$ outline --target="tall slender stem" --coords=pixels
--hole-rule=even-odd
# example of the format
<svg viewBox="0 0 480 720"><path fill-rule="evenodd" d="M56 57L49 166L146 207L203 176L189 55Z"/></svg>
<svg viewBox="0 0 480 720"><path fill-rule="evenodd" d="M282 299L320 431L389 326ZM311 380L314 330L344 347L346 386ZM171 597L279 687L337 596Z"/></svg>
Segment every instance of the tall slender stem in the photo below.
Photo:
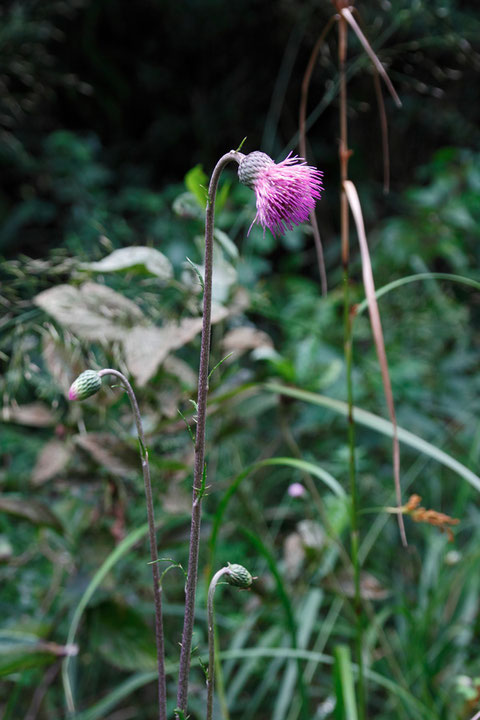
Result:
<svg viewBox="0 0 480 720"><path fill-rule="evenodd" d="M303 78L301 90L301 99L299 113L299 149L301 157L307 160L306 143L306 114L309 86L315 63L319 52L335 20L335 15L328 22L317 41L312 52ZM323 247L316 217L315 211L310 212L310 220L313 232L320 278L321 279L322 295L327 295L327 281Z"/></svg>
<svg viewBox="0 0 480 720"><path fill-rule="evenodd" d="M127 392L134 414L140 447L140 452L145 491L149 532L149 538L152 569L155 613L155 631L157 655L159 712L159 720L167 720L166 697L165 658L162 608L162 591L160 582L154 513L148 453L139 407L132 387L127 378L120 372L114 369L108 368L102 370L97 374L101 377L107 375L113 375L120 379Z"/></svg>
<svg viewBox="0 0 480 720"><path fill-rule="evenodd" d="M360 579L358 508L358 498L355 459L355 428L353 416L353 385L352 376L353 362L352 339L352 321L350 304L349 261L349 215L348 200L343 184L348 178L348 162L351 152L348 147L346 67L348 28L346 20L341 14L338 19L338 43L340 98L340 140L339 153L341 180L341 246L343 270L344 304L344 347L347 383L349 463L349 472L351 503L351 554L354 573L354 605L356 617L356 653L359 670L358 679L358 711L360 720L365 719L365 689L363 659L363 618L361 598Z"/></svg>
<svg viewBox="0 0 480 720"><path fill-rule="evenodd" d="M181 647L177 699L177 707L185 716L187 707L191 647L195 612L195 600L198 570L198 562L201 519L201 507L205 468L205 437L208 384L208 373L210 349L212 289L213 241L215 200L219 177L224 167L231 161L240 162L244 155L236 151L230 151L219 160L213 171L209 185L206 211L205 234L205 262L203 318L198 388L193 490L191 528L187 579L185 593L185 608L184 623Z"/></svg>
<svg viewBox="0 0 480 720"><path fill-rule="evenodd" d="M214 595L217 584L220 578L229 572L229 567L224 567L216 572L210 583L208 592L207 607L208 639L209 658L208 665L207 688L207 707L206 720L212 720L213 714L213 698L214 688L215 666L215 643L214 620Z"/></svg>

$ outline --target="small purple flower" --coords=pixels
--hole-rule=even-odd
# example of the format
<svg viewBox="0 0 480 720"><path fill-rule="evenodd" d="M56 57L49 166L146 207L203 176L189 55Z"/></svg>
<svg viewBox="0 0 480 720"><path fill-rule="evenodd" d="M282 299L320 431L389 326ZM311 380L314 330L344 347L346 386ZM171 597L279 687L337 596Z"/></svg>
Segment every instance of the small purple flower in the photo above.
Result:
<svg viewBox="0 0 480 720"><path fill-rule="evenodd" d="M288 493L290 497L295 498L299 498L304 496L306 492L304 487L301 483L295 482L291 484L290 484L288 488Z"/></svg>
<svg viewBox="0 0 480 720"><path fill-rule="evenodd" d="M245 156L240 162L238 172L239 180L254 190L256 195L257 214L253 222L257 221L264 229L269 228L274 236L307 220L321 194L323 173L290 153L283 161L277 164L265 153L256 151Z"/></svg>

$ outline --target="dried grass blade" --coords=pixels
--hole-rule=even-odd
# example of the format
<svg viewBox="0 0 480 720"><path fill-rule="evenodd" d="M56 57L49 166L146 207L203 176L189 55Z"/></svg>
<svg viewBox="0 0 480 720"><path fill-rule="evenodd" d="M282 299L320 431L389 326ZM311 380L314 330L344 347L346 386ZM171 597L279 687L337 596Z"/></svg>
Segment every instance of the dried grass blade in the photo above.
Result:
<svg viewBox="0 0 480 720"><path fill-rule="evenodd" d="M348 8L343 8L340 12L341 16L346 20L357 36L367 54L380 75L384 81L389 91L397 106L401 108L402 104L401 101L390 80L384 68L358 24Z"/></svg>
<svg viewBox="0 0 480 720"><path fill-rule="evenodd" d="M380 366L385 396L389 413L393 428L393 469L397 504L400 509L402 502L400 476L400 456L397 424L390 378L378 305L375 293L373 274L361 207L357 191L352 181L346 180L343 185L356 226L361 253L363 278L366 296L368 304L371 323L377 354ZM398 513L398 520L399 528L403 546L408 546L402 514Z"/></svg>

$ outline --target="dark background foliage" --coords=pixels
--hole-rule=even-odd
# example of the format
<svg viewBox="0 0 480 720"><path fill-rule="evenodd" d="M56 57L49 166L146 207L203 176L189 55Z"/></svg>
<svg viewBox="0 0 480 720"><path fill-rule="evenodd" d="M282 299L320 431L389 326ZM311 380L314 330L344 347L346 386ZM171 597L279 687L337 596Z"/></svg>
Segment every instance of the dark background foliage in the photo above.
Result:
<svg viewBox="0 0 480 720"><path fill-rule="evenodd" d="M17 2L2 3L2 80L1 117L3 157L1 219L5 222L24 200L50 200L49 171L35 165L51 132L67 129L88 140L108 175L108 185L114 192L126 184L145 185L158 190L179 179L197 162L210 169L221 154L247 137L246 150L260 148L276 157L295 147L301 80L315 39L334 9L328 2L199 2L97 0ZM371 72L357 41L352 38L350 54L355 72L350 84L351 145L354 150L351 176L367 180L374 218L394 204L396 193L412 183L418 166L428 161L435 150L446 145L471 147L480 146L480 123L477 93L480 62L478 43L479 21L475 3L396 1L358 5L368 36L388 69L405 105L399 112L387 96L386 101L390 127L393 195L385 201L381 194L380 130ZM310 133L312 159L325 170L329 186L322 212L327 226L336 224L337 144L338 132L336 102L333 96ZM332 30L313 77L310 95L310 110L314 110L336 82L336 38ZM32 223L24 209L26 234L0 238L0 247L11 254L23 249L40 256L48 246L59 245L54 232L36 234L28 241ZM57 223L43 207L43 220L53 232Z"/></svg>

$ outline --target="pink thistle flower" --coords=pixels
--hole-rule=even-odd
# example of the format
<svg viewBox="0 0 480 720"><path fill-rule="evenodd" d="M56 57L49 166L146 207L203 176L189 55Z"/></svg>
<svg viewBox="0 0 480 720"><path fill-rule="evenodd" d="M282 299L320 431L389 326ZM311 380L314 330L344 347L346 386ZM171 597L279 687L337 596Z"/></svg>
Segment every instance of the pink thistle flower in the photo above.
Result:
<svg viewBox="0 0 480 720"><path fill-rule="evenodd" d="M264 229L269 228L274 236L282 233L307 220L321 194L323 173L296 156L289 155L281 162L277 164L265 153L256 151L245 156L240 162L238 172L239 180L255 191L257 212L249 232L256 220Z"/></svg>

